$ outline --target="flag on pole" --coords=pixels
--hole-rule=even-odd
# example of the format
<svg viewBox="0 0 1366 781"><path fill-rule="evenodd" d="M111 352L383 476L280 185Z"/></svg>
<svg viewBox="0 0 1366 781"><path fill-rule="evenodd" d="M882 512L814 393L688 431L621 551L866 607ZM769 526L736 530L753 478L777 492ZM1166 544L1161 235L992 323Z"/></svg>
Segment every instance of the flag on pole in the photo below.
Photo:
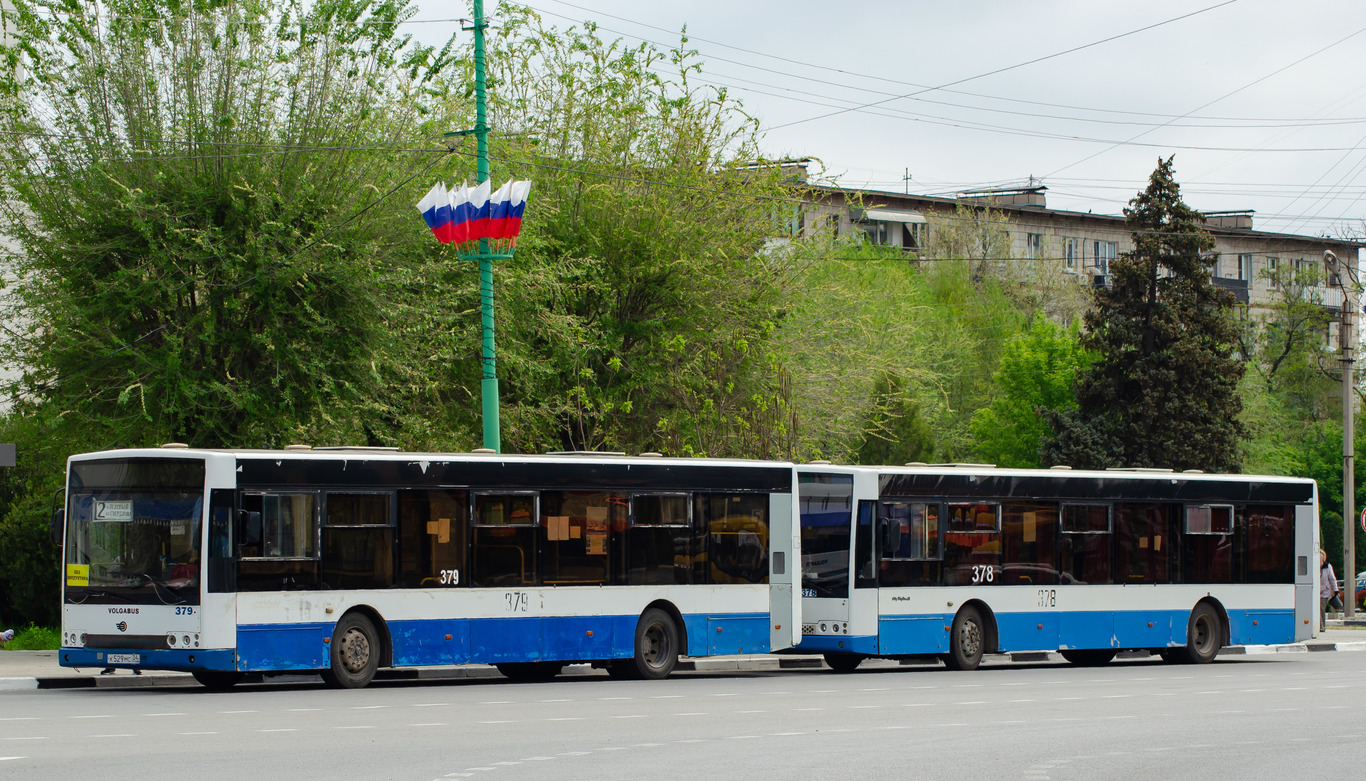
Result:
<svg viewBox="0 0 1366 781"><path fill-rule="evenodd" d="M510 179L491 196L487 236L492 239L506 238L504 231L509 211L509 203L510 193L514 182Z"/></svg>
<svg viewBox="0 0 1366 781"><path fill-rule="evenodd" d="M497 241L510 240L509 246L515 246L531 185L530 181L509 180L495 192L490 193L490 182L486 181L472 188L467 185L458 186L448 191L445 185L439 182L418 202L417 208L440 243L460 244L485 238Z"/></svg>
<svg viewBox="0 0 1366 781"><path fill-rule="evenodd" d="M443 183L439 182L417 203L417 209L422 215L426 223L440 242L447 243L451 240L450 236L452 219L449 196Z"/></svg>
<svg viewBox="0 0 1366 781"><path fill-rule="evenodd" d="M531 186L531 181L513 181L510 194L508 213L503 235L506 238L514 239L518 236L523 215Z"/></svg>

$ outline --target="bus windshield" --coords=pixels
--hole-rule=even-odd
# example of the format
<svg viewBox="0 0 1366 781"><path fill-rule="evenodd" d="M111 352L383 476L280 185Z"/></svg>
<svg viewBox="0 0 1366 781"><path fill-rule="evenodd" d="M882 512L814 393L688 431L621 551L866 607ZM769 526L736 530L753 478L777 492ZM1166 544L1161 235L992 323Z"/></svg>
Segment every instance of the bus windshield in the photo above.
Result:
<svg viewBox="0 0 1366 781"><path fill-rule="evenodd" d="M204 497L204 470L202 461L175 462L175 468L167 469L167 462L155 459L124 459L116 461L80 462L73 464L68 500L65 557L66 602L75 603L199 604L200 547Z"/></svg>

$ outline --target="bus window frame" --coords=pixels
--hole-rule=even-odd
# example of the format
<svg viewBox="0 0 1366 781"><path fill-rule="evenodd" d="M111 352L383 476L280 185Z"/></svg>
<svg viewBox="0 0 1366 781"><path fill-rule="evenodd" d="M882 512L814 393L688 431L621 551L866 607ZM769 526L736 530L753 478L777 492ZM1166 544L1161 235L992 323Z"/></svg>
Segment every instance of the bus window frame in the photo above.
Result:
<svg viewBox="0 0 1366 781"><path fill-rule="evenodd" d="M321 561L322 545L321 533L322 527L322 512L321 489L303 489L299 490L281 489L241 490L241 500L253 496L262 497L262 529L260 543L262 555L254 556L240 556L239 561ZM313 554L306 556L274 556L265 554L265 540L264 497L270 496L276 497L299 496L306 495L313 497L311 516L313 536Z"/></svg>
<svg viewBox="0 0 1366 781"><path fill-rule="evenodd" d="M943 502L933 501L902 500L883 498L878 501L877 541L881 543L874 547L880 561L939 562L943 560L946 530L944 524L945 507ZM887 531L891 517L882 513L883 508L888 504L920 505L927 509L933 507L935 511L935 543L933 551L926 550L926 556L912 557L895 556L895 546L887 546Z"/></svg>
<svg viewBox="0 0 1366 781"><path fill-rule="evenodd" d="M1215 503L1200 503L1198 504L1186 504L1183 508L1183 523L1182 534L1187 535L1214 536L1229 536L1233 534L1236 526L1236 509L1233 504ZM1202 508L1210 511L1209 523L1210 531L1196 531L1191 529L1191 511ZM1228 525L1225 531L1214 531L1214 509L1223 509L1228 511Z"/></svg>
<svg viewBox="0 0 1366 781"><path fill-rule="evenodd" d="M1115 517L1114 506L1113 502L1060 502L1059 509L1060 516L1059 521L1059 529L1062 534L1092 535L1113 534L1114 524ZM1106 511L1106 528L1102 530L1076 530L1067 527L1067 509L1071 507L1104 507Z"/></svg>
<svg viewBox="0 0 1366 781"><path fill-rule="evenodd" d="M999 534L1002 530L1002 502L993 500L978 501L950 500L942 503L943 517L944 521L942 531L946 534ZM952 524L953 514L952 510L956 507L977 507L986 506L994 509L994 525L990 528L978 528L974 519L972 528L954 528Z"/></svg>
<svg viewBox="0 0 1366 781"><path fill-rule="evenodd" d="M470 492L471 499L469 503L470 523L470 528L523 528L530 527L537 528L541 527L540 518L540 491L528 490L476 490ZM501 497L526 496L532 497L532 510L529 523L481 523L478 509L480 497Z"/></svg>
<svg viewBox="0 0 1366 781"><path fill-rule="evenodd" d="M628 493L628 528L682 528L692 529L694 525L694 512L692 494L688 492L666 491L645 491L637 493ZM636 502L637 498L649 498L651 497L670 497L683 499L685 505L686 519L683 523L637 523Z"/></svg>

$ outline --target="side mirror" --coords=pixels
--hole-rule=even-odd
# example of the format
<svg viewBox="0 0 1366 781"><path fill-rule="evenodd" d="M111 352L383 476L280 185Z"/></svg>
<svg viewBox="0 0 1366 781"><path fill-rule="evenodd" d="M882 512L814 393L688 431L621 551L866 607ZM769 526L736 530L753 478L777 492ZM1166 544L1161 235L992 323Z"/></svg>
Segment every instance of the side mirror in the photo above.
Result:
<svg viewBox="0 0 1366 781"><path fill-rule="evenodd" d="M260 546L262 537L262 514L258 511L239 510L239 517L242 532L238 543L245 546Z"/></svg>
<svg viewBox="0 0 1366 781"><path fill-rule="evenodd" d="M66 513L64 505L65 488L55 491L52 498L52 510L50 518L49 531L50 538L54 546L60 548L63 542Z"/></svg>
<svg viewBox="0 0 1366 781"><path fill-rule="evenodd" d="M51 517L49 531L52 544L56 547L60 548L63 542L65 519L65 508L58 508L53 513Z"/></svg>

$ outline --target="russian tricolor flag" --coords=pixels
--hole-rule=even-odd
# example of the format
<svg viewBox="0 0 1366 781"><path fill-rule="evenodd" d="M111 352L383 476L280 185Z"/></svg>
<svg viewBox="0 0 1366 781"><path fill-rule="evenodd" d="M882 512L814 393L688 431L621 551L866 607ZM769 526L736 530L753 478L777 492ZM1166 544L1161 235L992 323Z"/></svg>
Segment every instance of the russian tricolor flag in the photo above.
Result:
<svg viewBox="0 0 1366 781"><path fill-rule="evenodd" d="M510 180L491 195L489 182L485 181L473 188L463 186L447 191L444 184L438 182L416 206L439 242L460 244L485 238L497 240L510 240L510 247L515 245L530 188L532 182Z"/></svg>

